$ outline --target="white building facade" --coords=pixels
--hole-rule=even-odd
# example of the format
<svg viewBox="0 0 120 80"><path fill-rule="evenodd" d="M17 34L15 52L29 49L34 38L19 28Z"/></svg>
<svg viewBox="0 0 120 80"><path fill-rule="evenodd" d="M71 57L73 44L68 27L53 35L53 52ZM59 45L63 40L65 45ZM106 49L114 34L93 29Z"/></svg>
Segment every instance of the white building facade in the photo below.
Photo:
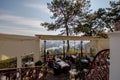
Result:
<svg viewBox="0 0 120 80"><path fill-rule="evenodd" d="M38 61L40 56L40 54L39 56L40 52L39 45L40 45L39 43L39 39L36 37L27 36L13 35L4 34L0 34L0 60L9 59L7 58L17 57L17 67L21 67L22 63L20 62L22 62L21 57L26 55L33 54L34 56L34 62Z"/></svg>

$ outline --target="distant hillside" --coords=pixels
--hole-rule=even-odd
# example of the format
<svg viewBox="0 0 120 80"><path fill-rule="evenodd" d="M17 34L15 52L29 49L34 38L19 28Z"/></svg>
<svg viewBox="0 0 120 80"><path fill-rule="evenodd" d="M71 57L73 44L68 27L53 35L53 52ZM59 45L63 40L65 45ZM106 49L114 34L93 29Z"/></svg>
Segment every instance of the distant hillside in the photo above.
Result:
<svg viewBox="0 0 120 80"><path fill-rule="evenodd" d="M54 49L59 48L57 49L62 48L63 48L63 41L61 41L57 40L59 41L54 40L56 41L48 40L50 41L46 41L46 46L47 50L49 48L54 48L52 49L56 48ZM75 41L70 41L70 48L81 49L81 41L77 41L73 42ZM44 48L44 41L41 41L41 47ZM84 45L89 42L87 41L83 41L83 47L84 49ZM65 46L67 46L66 42L65 41ZM74 48L74 46L75 46L75 47Z"/></svg>

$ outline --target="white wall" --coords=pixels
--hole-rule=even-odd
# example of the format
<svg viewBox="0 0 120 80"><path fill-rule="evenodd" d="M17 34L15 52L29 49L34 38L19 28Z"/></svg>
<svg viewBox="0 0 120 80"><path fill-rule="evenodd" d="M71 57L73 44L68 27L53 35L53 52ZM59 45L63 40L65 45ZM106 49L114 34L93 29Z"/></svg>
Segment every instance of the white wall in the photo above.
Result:
<svg viewBox="0 0 120 80"><path fill-rule="evenodd" d="M38 61L39 59L39 39L36 38L38 37L23 36L16 35L12 35L0 34L0 60L9 58L13 57L17 57L18 61L16 62L18 62L17 66L20 67L21 67L21 56L24 56L30 54L34 54L34 61Z"/></svg>
<svg viewBox="0 0 120 80"><path fill-rule="evenodd" d="M97 46L98 50L98 52L104 49L109 49L110 45L109 47L109 39L102 39L98 40Z"/></svg>
<svg viewBox="0 0 120 80"><path fill-rule="evenodd" d="M91 41L85 45L85 48L89 54L90 52L90 48L94 49L94 50L93 54L96 55L96 53L104 49L109 49L109 39L98 39L100 40L95 40Z"/></svg>
<svg viewBox="0 0 120 80"><path fill-rule="evenodd" d="M110 40L110 80L120 80L120 32L114 32L109 34Z"/></svg>

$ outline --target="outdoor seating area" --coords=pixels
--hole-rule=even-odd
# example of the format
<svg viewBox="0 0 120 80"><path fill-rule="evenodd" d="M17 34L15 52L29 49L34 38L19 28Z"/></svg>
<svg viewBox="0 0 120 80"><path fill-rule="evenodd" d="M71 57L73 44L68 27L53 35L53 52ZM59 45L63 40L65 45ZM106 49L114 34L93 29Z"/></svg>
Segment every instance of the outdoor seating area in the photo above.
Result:
<svg viewBox="0 0 120 80"><path fill-rule="evenodd" d="M69 66L71 65L70 64L62 60L63 59L57 58L55 57L54 61L49 61L48 64L43 67L42 66L40 67L34 67L22 68L18 68L4 69L0 70L0 79L11 80L11 79L15 80L13 79L31 80L50 80L56 77L56 79L54 80L62 80L62 78L59 78L59 76L62 76L63 78L63 80L72 80L74 78L76 80L109 80L109 64L110 66L109 59L109 49L105 49L101 51L97 53L98 54L94 57L93 61L91 61L88 68L83 67L85 68L78 69L75 67L75 63L70 63L74 65Z"/></svg>
<svg viewBox="0 0 120 80"><path fill-rule="evenodd" d="M105 64L102 62L106 62L109 58L107 57L109 52L108 51L109 50L103 50L99 52L95 54L97 55L95 56L87 56L88 54L82 52L82 44L81 47L81 53L71 54L65 51L64 47L64 43L63 46L63 52L65 52L64 54L58 54L50 55L48 51L47 53L46 46L47 40L62 40L64 42L66 40L92 40L96 41L97 44L95 45L97 48L99 38L98 37L92 38L94 37L78 37L72 36L68 37L64 36L59 36L41 35L36 35L37 41L40 39L40 40L44 40L44 46L43 51L44 53L42 57L39 54L41 62L39 66L37 65L36 67L34 64L34 59L36 58L33 53L32 56L29 56L27 55L26 59L25 56L20 57L16 58L20 60L18 61L17 61L18 63L21 59L22 60L26 62L25 64L27 64L27 61L33 61L32 64L32 66L25 66L21 68L12 68L0 70L0 76L1 80L3 78L7 80L14 79L19 79L17 78L24 80L52 80L50 79L59 80L70 80L74 79L83 80L91 80L102 79L103 76L106 80L108 80L108 78L105 78L109 76L109 64ZM98 75L96 79L95 77L95 79L91 76L96 74L97 73L93 71L99 71L98 73ZM102 72L103 72L104 69L106 70L107 68L107 72L106 72L101 76L101 73L99 75L99 72ZM30 60L26 60L30 58ZM38 49L37 46L36 49ZM29 62L28 62L29 64L31 63ZM101 39L104 40L106 39ZM102 67L103 66L104 66L106 67ZM62 76L63 78L60 77ZM101 48L99 49L101 50ZM38 60L37 58L36 60ZM100 68L104 68L102 69ZM100 77L99 79L98 77ZM107 55L106 53L107 52Z"/></svg>
<svg viewBox="0 0 120 80"><path fill-rule="evenodd" d="M120 64L119 60L120 54L120 0L104 0L106 1L98 0L12 0L14 1L6 0L1 0L0 3L0 80L120 80Z"/></svg>

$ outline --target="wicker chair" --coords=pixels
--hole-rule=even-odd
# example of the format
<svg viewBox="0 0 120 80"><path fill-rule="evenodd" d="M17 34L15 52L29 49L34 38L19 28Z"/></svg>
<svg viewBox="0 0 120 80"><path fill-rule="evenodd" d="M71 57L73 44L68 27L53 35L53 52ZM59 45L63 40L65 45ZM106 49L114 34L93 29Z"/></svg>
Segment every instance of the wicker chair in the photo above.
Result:
<svg viewBox="0 0 120 80"><path fill-rule="evenodd" d="M86 71L85 72L85 80L109 80L109 64L110 66L109 59L110 59L109 54L109 49L105 49L103 50L102 50L99 52L97 54L94 58L90 65L89 69Z"/></svg>

